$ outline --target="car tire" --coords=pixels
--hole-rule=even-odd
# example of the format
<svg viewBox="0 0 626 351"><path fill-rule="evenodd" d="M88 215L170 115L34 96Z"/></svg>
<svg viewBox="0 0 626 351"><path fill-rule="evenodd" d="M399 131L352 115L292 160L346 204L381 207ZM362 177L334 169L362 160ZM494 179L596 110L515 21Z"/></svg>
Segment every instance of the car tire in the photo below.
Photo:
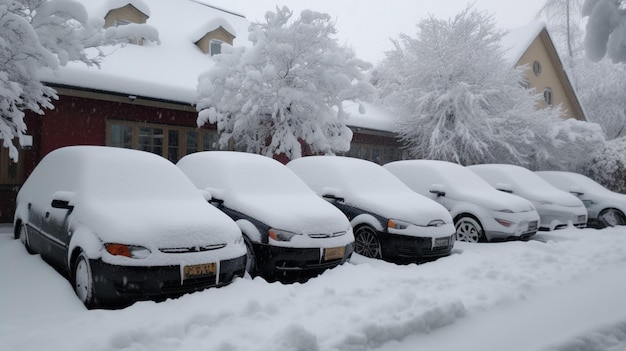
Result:
<svg viewBox="0 0 626 351"><path fill-rule="evenodd" d="M485 236L484 231L481 224L476 218L469 216L462 216L457 220L455 224L456 230L456 240L475 243L480 242L486 242L487 240Z"/></svg>
<svg viewBox="0 0 626 351"><path fill-rule="evenodd" d="M73 284L75 292L77 296L85 306L89 309L96 307L94 294L93 277L88 259L84 253L81 253L76 260L73 267Z"/></svg>
<svg viewBox="0 0 626 351"><path fill-rule="evenodd" d="M354 232L355 240L355 248L354 252L367 257L372 258L378 259L382 259L382 252L380 242L374 229L367 225L363 225L356 228Z"/></svg>
<svg viewBox="0 0 626 351"><path fill-rule="evenodd" d="M254 252L253 246L251 241L245 236L244 237L244 241L246 248L246 266L245 268L248 273L251 277L255 277L258 274L257 269L257 260L256 255Z"/></svg>
<svg viewBox="0 0 626 351"><path fill-rule="evenodd" d="M21 241L26 249L28 253L32 255L36 253L31 247L30 244L28 236L27 229L25 224L21 224L19 229L19 233L18 237Z"/></svg>
<svg viewBox="0 0 626 351"><path fill-rule="evenodd" d="M601 211L598 216L599 221L603 227L613 227L619 225L621 226L626 225L626 217L621 211L612 208L608 208Z"/></svg>

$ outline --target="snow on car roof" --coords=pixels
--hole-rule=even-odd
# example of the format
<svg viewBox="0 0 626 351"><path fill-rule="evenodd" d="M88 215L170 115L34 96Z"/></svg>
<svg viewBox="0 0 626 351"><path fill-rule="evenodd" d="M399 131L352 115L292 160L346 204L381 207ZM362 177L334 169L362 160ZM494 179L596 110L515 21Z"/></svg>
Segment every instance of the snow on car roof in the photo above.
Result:
<svg viewBox="0 0 626 351"><path fill-rule="evenodd" d="M581 191L585 192L592 191L598 193L604 193L608 192L611 193L613 192L593 180L581 174L571 172L559 171L540 171L535 173L559 189L566 191Z"/></svg>
<svg viewBox="0 0 626 351"><path fill-rule="evenodd" d="M458 164L445 161L433 160L403 160L389 163L384 166L412 188L421 187L427 187L433 184L442 184L451 190L458 192L489 192L494 190L492 186L477 175L463 166Z"/></svg>
<svg viewBox="0 0 626 351"><path fill-rule="evenodd" d="M41 161L26 181L18 195L18 202L29 202L48 207L52 199L68 200L74 207L73 214L84 224L97 231L101 239L119 240L122 233L124 240L151 240L159 237L160 248L185 243L196 245L215 241L222 242L233 240L238 231L236 225L222 213L208 204L185 175L169 161L160 156L142 151L102 146L71 146L54 150Z"/></svg>
<svg viewBox="0 0 626 351"><path fill-rule="evenodd" d="M262 155L230 151L207 151L190 154L182 158L177 165L199 189L208 189L212 196L224 201L224 205L273 227L289 231L309 234L314 233L344 231L350 226L347 218L336 208L320 198L291 170L276 160Z"/></svg>
<svg viewBox="0 0 626 351"><path fill-rule="evenodd" d="M533 172L523 167L509 164L483 164L468 166L469 169L475 172L482 177L493 186L497 186L500 183L506 183L513 187L514 194L535 200L547 199L551 199L563 205L572 206L577 206L580 202L576 197L553 186L549 183Z"/></svg>
<svg viewBox="0 0 626 351"><path fill-rule="evenodd" d="M256 154L232 151L209 151L194 153L183 157L177 164L199 189L204 189L208 187L219 188L224 191L230 191L234 190L240 193L264 194L281 193L289 192L291 194L302 193L309 194L310 190L302 180L289 169L279 162L269 157Z"/></svg>
<svg viewBox="0 0 626 351"><path fill-rule="evenodd" d="M286 165L293 170L320 196L329 194L345 198L346 202L358 207L378 214L382 216L410 221L416 224L424 225L435 219L440 219L448 223L452 222L448 211L441 205L413 191L387 170L381 166L373 162L355 158L336 156L309 156L291 161Z"/></svg>

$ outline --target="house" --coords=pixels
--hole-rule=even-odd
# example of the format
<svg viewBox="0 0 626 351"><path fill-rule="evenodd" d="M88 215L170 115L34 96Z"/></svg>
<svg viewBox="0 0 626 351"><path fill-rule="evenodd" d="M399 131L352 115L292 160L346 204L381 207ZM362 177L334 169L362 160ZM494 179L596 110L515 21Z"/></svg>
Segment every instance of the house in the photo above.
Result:
<svg viewBox="0 0 626 351"><path fill-rule="evenodd" d="M526 26L510 30L502 40L502 45L506 52L506 58L514 67L523 66L527 69L524 73L529 87L533 87L537 93L542 94L544 98L542 103L537 107L543 108L549 106L561 106L564 118L571 118L586 121L584 110L575 92L573 85L566 72L544 22L539 19Z"/></svg>
<svg viewBox="0 0 626 351"><path fill-rule="evenodd" d="M33 140L32 147L20 151L19 163L10 162L6 148L0 148L0 222L12 221L16 194L28 175L45 155L58 148L71 145L104 145L139 149L159 154L174 162L192 152L218 149L216 126L196 127L197 112L194 106L198 76L213 65L212 55L219 54L223 45L251 45L247 38L250 23L243 15L219 8L199 0L108 0L102 1L78 0L84 5L91 17L98 17L104 20L104 27L120 27L131 24L145 24L157 30L160 43L138 40L122 47L105 48L108 54L99 68L71 62L57 72L44 72L42 79L48 85L56 89L59 99L54 102L55 109L45 111L44 116L28 113L26 119L29 133ZM381 163L400 158L400 151L390 128L354 119L353 133L354 147L350 154L377 160Z"/></svg>
<svg viewBox="0 0 626 351"><path fill-rule="evenodd" d="M160 43L140 40L122 47L107 48L108 55L98 68L71 62L57 72L44 72L43 80L58 91L59 100L54 102L55 109L45 111L45 115L28 114L26 118L29 133L33 138L32 146L20 151L20 161L16 164L9 159L7 149L0 147L0 222L12 221L16 194L28 175L45 155L57 148L72 145L104 145L139 149L159 154L174 162L190 152L218 149L216 126L196 127L197 112L194 106L198 76L214 64L211 56L220 52L223 45L250 45L247 39L249 23L243 15L209 5L200 0L110 0L100 1L80 0L91 15L103 18L105 27L119 27L134 23L150 25L158 31ZM513 65L527 65L528 84L544 94L546 104L562 105L568 118L586 119L543 22L538 22L512 31L503 41ZM405 157L395 134L391 114L371 104L365 104L365 111L359 111L358 104L348 103L344 107L351 115L347 122L353 133L350 151L345 155L369 160L382 164Z"/></svg>

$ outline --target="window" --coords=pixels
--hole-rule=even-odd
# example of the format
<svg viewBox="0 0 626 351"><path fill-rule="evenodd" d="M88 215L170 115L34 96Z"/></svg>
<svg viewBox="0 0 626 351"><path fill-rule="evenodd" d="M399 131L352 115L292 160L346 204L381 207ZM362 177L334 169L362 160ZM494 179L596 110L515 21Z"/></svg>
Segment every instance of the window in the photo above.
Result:
<svg viewBox="0 0 626 351"><path fill-rule="evenodd" d="M539 61L534 61L532 66L533 72L536 75L534 76L539 76L541 74L542 70L541 63L540 65Z"/></svg>
<svg viewBox="0 0 626 351"><path fill-rule="evenodd" d="M553 104L553 96L552 89L548 87L548 88L545 89L543 93L544 99L546 103L548 106L552 106Z"/></svg>
<svg viewBox="0 0 626 351"><path fill-rule="evenodd" d="M369 160L381 165L389 162L402 159L402 151L397 147L371 144L357 143L352 142L350 149L345 155L346 156Z"/></svg>
<svg viewBox="0 0 626 351"><path fill-rule="evenodd" d="M212 56L218 54L222 53L221 52L223 42L219 40L213 39L209 41L209 54Z"/></svg>
<svg viewBox="0 0 626 351"><path fill-rule="evenodd" d="M11 160L9 156L9 150L5 147L0 144L0 184L6 185L19 184L23 183L24 179L23 162L16 163ZM18 160L23 160L23 153L20 151Z"/></svg>
<svg viewBox="0 0 626 351"><path fill-rule="evenodd" d="M162 156L173 162L176 162L185 155L198 151L219 150L217 131L213 130L199 129L192 127L171 126L167 125L126 121L116 120L107 120L107 131L106 144L110 146L135 149L154 153Z"/></svg>

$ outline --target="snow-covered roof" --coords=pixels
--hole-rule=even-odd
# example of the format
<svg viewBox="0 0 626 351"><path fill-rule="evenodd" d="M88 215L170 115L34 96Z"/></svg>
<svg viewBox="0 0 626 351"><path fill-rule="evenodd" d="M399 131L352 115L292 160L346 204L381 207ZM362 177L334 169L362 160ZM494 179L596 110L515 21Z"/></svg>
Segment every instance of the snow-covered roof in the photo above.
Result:
<svg viewBox="0 0 626 351"><path fill-rule="evenodd" d="M534 40L535 40L542 30L546 29L546 23L542 20L537 20L525 26L512 29L502 38L501 43L502 47L505 51L505 59L513 65L517 65L522 56L526 51Z"/></svg>
<svg viewBox="0 0 626 351"><path fill-rule="evenodd" d="M62 68L57 72L42 72L42 80L50 84L63 85L180 102L192 104L196 101L196 89L199 75L210 68L214 63L210 55L204 53L193 43L198 40L198 30L221 26L233 34L239 35L233 41L234 46L251 45L247 38L249 22L245 17L193 0L110 0L105 3L88 0L77 0L83 4L91 16L103 16L102 12L130 4L150 16L146 24L158 29L160 44L146 42L143 46L133 45L104 49L109 55L102 61L100 69L73 62Z"/></svg>
<svg viewBox="0 0 626 351"><path fill-rule="evenodd" d="M393 115L389 112L378 106L376 106L370 103L361 103L363 110L361 110L359 104L354 102L344 102L343 107L345 111L349 113L349 116L347 120L347 125L353 127L379 131L392 132L394 131L394 122Z"/></svg>

